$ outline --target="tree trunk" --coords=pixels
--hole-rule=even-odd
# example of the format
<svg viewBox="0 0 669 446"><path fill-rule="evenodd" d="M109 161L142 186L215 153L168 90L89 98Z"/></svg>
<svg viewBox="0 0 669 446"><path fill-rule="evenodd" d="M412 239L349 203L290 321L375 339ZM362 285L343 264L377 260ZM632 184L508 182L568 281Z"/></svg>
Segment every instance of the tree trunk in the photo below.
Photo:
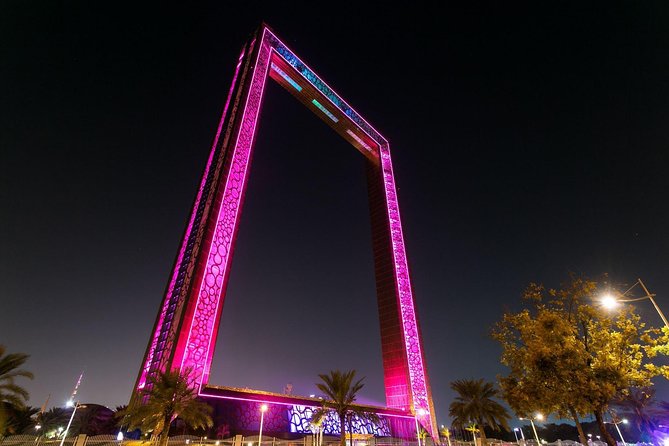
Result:
<svg viewBox="0 0 669 446"><path fill-rule="evenodd" d="M340 425L341 426L340 431L340 446L346 446L346 418L345 413L339 413Z"/></svg>
<svg viewBox="0 0 669 446"><path fill-rule="evenodd" d="M171 425L171 415L166 415L163 421L162 430L160 434L158 446L166 446L168 445L170 425Z"/></svg>
<svg viewBox="0 0 669 446"><path fill-rule="evenodd" d="M598 409L599 410L595 410L595 415L598 426L603 437L608 446L618 446L615 440L608 431L604 422L603 417L602 411Z"/></svg>
<svg viewBox="0 0 669 446"><path fill-rule="evenodd" d="M579 439L582 445L586 446L588 445L587 438L584 432L577 413L575 409L572 407L570 407L569 410L570 413L577 429L579 437Z"/></svg>
<svg viewBox="0 0 669 446"><path fill-rule="evenodd" d="M480 446L486 446L487 442L487 438L485 433L483 425L480 425Z"/></svg>

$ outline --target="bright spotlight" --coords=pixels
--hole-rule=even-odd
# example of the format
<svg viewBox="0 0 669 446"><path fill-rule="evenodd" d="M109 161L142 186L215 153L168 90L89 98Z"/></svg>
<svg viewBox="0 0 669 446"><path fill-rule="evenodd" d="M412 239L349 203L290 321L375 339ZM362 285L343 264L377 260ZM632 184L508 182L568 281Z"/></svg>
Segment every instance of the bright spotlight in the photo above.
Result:
<svg viewBox="0 0 669 446"><path fill-rule="evenodd" d="M540 421L544 420L544 418L543 414L539 413L538 412L535 416L536 419Z"/></svg>
<svg viewBox="0 0 669 446"><path fill-rule="evenodd" d="M607 309L612 309L616 308L619 304L619 303L615 297L610 294L605 294L601 299L600 301L603 307Z"/></svg>

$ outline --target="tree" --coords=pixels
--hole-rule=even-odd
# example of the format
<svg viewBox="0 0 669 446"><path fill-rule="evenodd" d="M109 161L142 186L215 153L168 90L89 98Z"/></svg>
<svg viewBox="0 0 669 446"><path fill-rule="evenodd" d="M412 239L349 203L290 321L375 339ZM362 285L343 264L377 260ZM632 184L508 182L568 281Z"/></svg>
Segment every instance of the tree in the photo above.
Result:
<svg viewBox="0 0 669 446"><path fill-rule="evenodd" d="M6 428L5 433L12 435L27 433L31 434L35 432L35 426L34 415L38 413L39 409L29 406L18 407L14 406L6 406Z"/></svg>
<svg viewBox="0 0 669 446"><path fill-rule="evenodd" d="M655 402L654 398L655 390L651 388L634 388L629 390L629 394L621 397L614 402L615 406L619 409L619 417L628 419L633 426L640 432L645 439L650 440L652 432L657 428L657 424L654 419L655 412L654 407Z"/></svg>
<svg viewBox="0 0 669 446"><path fill-rule="evenodd" d="M355 417L359 417L374 422L378 422L378 415L365 412L354 405L357 394L364 386L364 377L354 382L356 371L352 370L346 372L336 371L330 371L329 375L323 374L318 375L322 382L316 384L317 388L324 394L326 398L323 402L323 408L316 410L312 418L312 423L319 423L326 413L330 411L335 412L339 418L341 427L340 438L340 442L341 446L346 446L346 429L347 423L352 436L352 422Z"/></svg>
<svg viewBox="0 0 669 446"><path fill-rule="evenodd" d="M118 431L117 426L117 421L114 416L115 411L101 405L88 403L77 411L75 418L69 431L72 434L84 434L90 436L116 434Z"/></svg>
<svg viewBox="0 0 669 446"><path fill-rule="evenodd" d="M644 387L650 385L650 378L662 372L663 368L651 364L650 342L645 339L644 325L630 306L615 315L608 314L600 307L593 305L599 292L595 282L573 277L569 283L561 289L545 290L542 285L531 284L523 295L527 308L517 313L507 312L493 330L493 336L502 346L501 362L510 368L509 374L499 378L502 394L513 410L523 417L536 411L556 414L561 417L569 416L575 421L582 444L587 442L578 416L594 415L603 438L611 446L617 444L604 424L604 413L615 398L627 394L632 387Z"/></svg>
<svg viewBox="0 0 669 446"><path fill-rule="evenodd" d="M41 429L45 436L50 437L55 435L59 427L64 428L68 422L70 413L72 413L60 407L54 407L41 414L38 418L43 429Z"/></svg>
<svg viewBox="0 0 669 446"><path fill-rule="evenodd" d="M122 424L130 430L139 429L146 433L151 432L153 439L160 438L159 446L167 446L170 425L177 417L193 428L209 428L213 426L213 421L211 417L212 408L205 403L198 400L195 388L190 385L188 378L190 370L186 369L182 372L175 370L158 373L149 377L146 390L141 391L138 400L133 402L127 409L118 411L116 416L122 419Z"/></svg>
<svg viewBox="0 0 669 446"><path fill-rule="evenodd" d="M34 374L25 370L20 369L30 356L22 353L15 353L7 354L5 345L0 345L0 435L4 435L7 428L9 413L10 409L23 409L29 396L28 392L22 387L15 383L16 378L22 377L32 379Z"/></svg>
<svg viewBox="0 0 669 446"><path fill-rule="evenodd" d="M486 436L483 428L487 426L495 430L502 428L508 431L509 429L508 421L510 416L505 408L492 398L498 397L498 391L492 383L486 382L482 379L476 380L456 380L449 385L458 395L449 407L449 414L453 419L453 424L457 427L462 427L474 424L480 428L481 441L484 446L486 442Z"/></svg>

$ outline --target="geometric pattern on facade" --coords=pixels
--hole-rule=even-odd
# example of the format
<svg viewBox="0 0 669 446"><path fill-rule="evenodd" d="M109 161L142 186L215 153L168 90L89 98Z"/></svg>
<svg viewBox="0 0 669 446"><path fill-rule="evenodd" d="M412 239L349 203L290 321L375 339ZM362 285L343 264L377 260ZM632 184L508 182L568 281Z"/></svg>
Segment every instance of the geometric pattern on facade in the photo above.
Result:
<svg viewBox="0 0 669 446"><path fill-rule="evenodd" d="M267 28L264 24L242 50L205 169L167 288L147 348L135 388L135 393L147 385L147 376L167 368L190 369L192 382L201 391L208 381L242 205L262 99L267 78L274 79L361 152L366 157L374 245L375 269L381 333L387 407L411 411L415 416L421 408L425 415L417 418L434 439L438 439L436 420L424 359L421 336L416 314L388 141Z"/></svg>
<svg viewBox="0 0 669 446"><path fill-rule="evenodd" d="M316 433L315 427L311 422L314 411L314 407L295 405L289 409L290 425L290 432L295 433ZM361 418L353 414L352 427L353 434L369 434L380 437L390 437L392 433L387 419L380 417L379 422L375 423ZM339 435L341 431L341 423L338 416L333 412L327 412L323 418L320 427L324 435Z"/></svg>

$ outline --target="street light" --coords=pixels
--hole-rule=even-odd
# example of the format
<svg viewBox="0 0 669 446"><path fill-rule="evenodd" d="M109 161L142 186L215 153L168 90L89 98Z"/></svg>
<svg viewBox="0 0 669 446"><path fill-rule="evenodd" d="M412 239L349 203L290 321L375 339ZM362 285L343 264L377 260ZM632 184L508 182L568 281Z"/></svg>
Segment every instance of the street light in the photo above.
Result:
<svg viewBox="0 0 669 446"><path fill-rule="evenodd" d="M422 417L426 415L427 412L422 408L420 408L416 411L415 418L416 431L417 439L417 446L421 446L420 433L419 428L418 417Z"/></svg>
<svg viewBox="0 0 669 446"><path fill-rule="evenodd" d="M40 425L39 422L34 426L37 436L37 440L36 438L35 446L39 446L42 435L40 431L41 427L42 429L41 423Z"/></svg>
<svg viewBox="0 0 669 446"><path fill-rule="evenodd" d="M264 414L268 409L268 408L267 404L262 404L260 407L261 416L259 434L258 446L261 446L262 440L262 435L264 418Z"/></svg>
<svg viewBox="0 0 669 446"><path fill-rule="evenodd" d="M84 405L79 404L79 402L72 402L72 400L71 400L66 403L67 408L68 407L73 407L73 411L70 418L68 423L62 435L62 438L59 446L63 446L66 437L73 420L73 419L78 408L86 408L86 406Z"/></svg>
<svg viewBox="0 0 669 446"><path fill-rule="evenodd" d="M649 299L660 316L666 327L669 328L669 323L657 304L653 298L655 295L651 294L641 280L637 278L637 282L625 292L619 295L621 297L616 297L610 293L608 293L601 297L600 302L606 309L613 309L621 303L633 302L642 300ZM646 294L647 295L638 298L626 299L624 298L626 294L634 288L637 284L641 286Z"/></svg>
<svg viewBox="0 0 669 446"><path fill-rule="evenodd" d="M520 433L523 444L524 446L525 444L525 440L524 433L522 429L522 427L518 428L513 429L515 430L518 430Z"/></svg>
<svg viewBox="0 0 669 446"><path fill-rule="evenodd" d="M626 443L618 426L618 424L622 423L623 424L628 424L628 419L624 419L620 420L619 418L616 422L616 418L613 413L613 412L610 413L612 421L610 422L604 422L608 424L613 424L616 429L623 444L623 446L626 446Z"/></svg>
<svg viewBox="0 0 669 446"><path fill-rule="evenodd" d="M522 420L529 420L531 424L535 438L537 442L537 446L541 444L534 424L533 421L535 419L542 421L544 420L544 416L540 413L536 413L534 417L524 418L520 417L519 419ZM522 434L522 430L521 428L521 432Z"/></svg>

